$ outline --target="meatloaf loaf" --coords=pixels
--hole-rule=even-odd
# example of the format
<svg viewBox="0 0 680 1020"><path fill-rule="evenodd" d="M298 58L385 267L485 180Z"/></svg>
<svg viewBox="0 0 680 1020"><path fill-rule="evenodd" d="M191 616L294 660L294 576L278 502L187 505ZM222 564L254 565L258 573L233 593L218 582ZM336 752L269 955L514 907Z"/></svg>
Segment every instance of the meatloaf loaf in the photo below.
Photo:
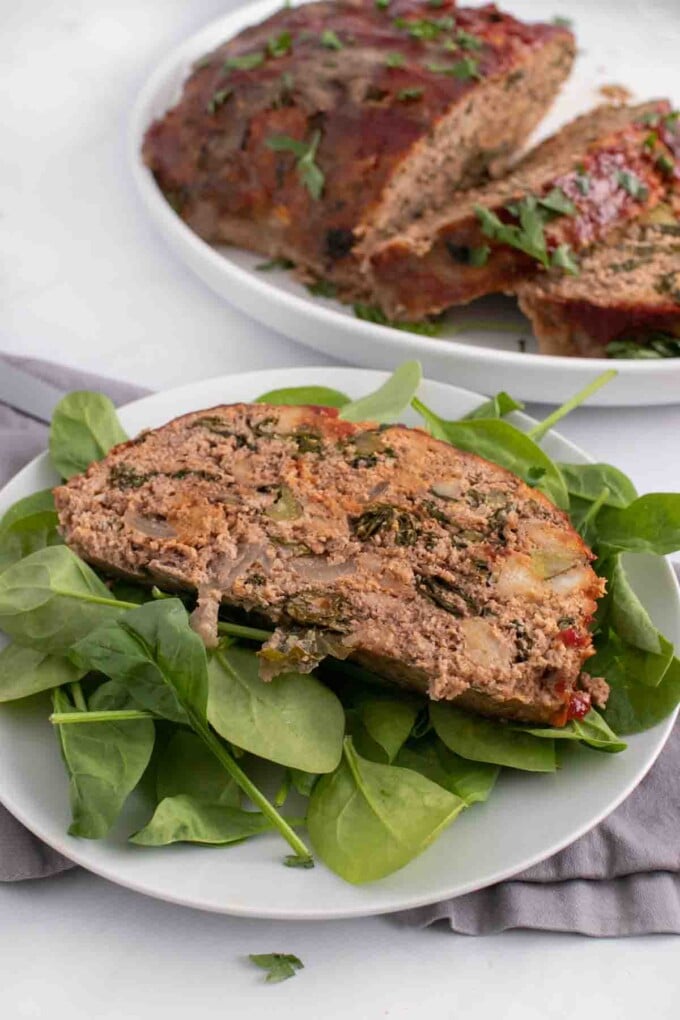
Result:
<svg viewBox="0 0 680 1020"><path fill-rule="evenodd" d="M633 107L603 106L575 120L530 153L509 176L480 188L452 195L445 208L416 220L400 234L381 241L373 237L364 250L376 300L389 317L417 319L492 292L511 292L517 283L553 265L561 275L578 273L578 254L629 220L637 218L663 199L669 180L665 162L673 157L665 140L655 133L649 124L671 112L667 101L656 101Z"/></svg>
<svg viewBox="0 0 680 1020"><path fill-rule="evenodd" d="M149 128L142 153L167 198L192 229L209 242L233 244L294 262L303 276L334 280L342 294L358 296L367 290L354 249L358 240L369 228L396 233L454 189L476 183L490 169L499 171L543 116L573 64L574 40L568 29L545 24L525 24L491 6L458 10L452 0L433 3L426 0L326 0L280 11L262 23L249 28L194 65L178 104Z"/></svg>
<svg viewBox="0 0 680 1020"><path fill-rule="evenodd" d="M104 459L54 491L61 529L69 546L84 559L108 572L199 595L192 621L209 645L215 644L219 605L239 607L273 623L278 628L261 653L264 677L292 668L311 670L324 654L351 658L393 680L485 714L559 724L588 710L591 698L602 703L607 685L581 672L593 650L588 626L604 585L589 565L592 555L564 516L548 499L505 470L434 439L419 429L347 423L330 409L238 404L192 413L119 446Z"/></svg>

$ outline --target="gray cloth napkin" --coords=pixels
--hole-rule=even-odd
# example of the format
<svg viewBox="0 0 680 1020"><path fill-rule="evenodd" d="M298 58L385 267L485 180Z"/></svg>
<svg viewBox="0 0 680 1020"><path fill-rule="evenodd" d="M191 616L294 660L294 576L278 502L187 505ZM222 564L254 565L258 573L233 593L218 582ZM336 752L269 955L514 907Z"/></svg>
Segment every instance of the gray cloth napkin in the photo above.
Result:
<svg viewBox="0 0 680 1020"><path fill-rule="evenodd" d="M453 931L466 934L487 934L514 928L575 932L596 936L680 932L680 782L680 727L676 727L660 758L634 793L602 824L558 854L508 881L458 898L395 915L401 923L423 927L438 921L448 922ZM72 863L43 844L0 806L0 882L45 877L72 867ZM0 404L0 484L4 484L25 462L45 448L47 428ZM19 359L7 359L65 390L87 388L105 392L118 404L134 398L141 392L133 387L42 362Z"/></svg>

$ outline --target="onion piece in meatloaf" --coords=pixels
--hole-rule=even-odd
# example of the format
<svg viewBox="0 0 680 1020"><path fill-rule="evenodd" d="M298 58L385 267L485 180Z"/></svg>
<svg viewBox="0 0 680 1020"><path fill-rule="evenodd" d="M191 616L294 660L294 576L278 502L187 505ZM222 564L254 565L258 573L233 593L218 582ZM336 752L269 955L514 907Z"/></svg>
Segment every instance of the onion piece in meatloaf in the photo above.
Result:
<svg viewBox="0 0 680 1020"><path fill-rule="evenodd" d="M344 296L363 296L367 288L354 246L369 228L397 233L456 188L472 186L490 172L501 171L545 113L572 67L575 47L572 34L561 26L523 23L491 6L459 10L451 0L392 0L388 5L369 0L327 0L280 10L264 22L248 28L193 66L178 104L148 128L142 155L164 193L188 225L208 242L234 244L271 256L292 260L303 277L332 280Z"/></svg>
<svg viewBox="0 0 680 1020"><path fill-rule="evenodd" d="M602 106L567 125L528 154L507 177L479 188L452 194L442 210L430 212L396 237L366 239L365 252L376 300L389 317L418 319L493 292L512 292L519 281L543 275L544 266L556 265L556 277L578 271L579 254L627 223L640 217L663 200L668 180L665 159L672 159L672 152L661 138L653 145L650 121L670 114L670 104L665 100L656 100L634 107ZM504 236L497 230L489 229L489 224L511 229ZM507 234L520 234L510 244Z"/></svg>
<svg viewBox="0 0 680 1020"><path fill-rule="evenodd" d="M238 404L188 414L113 449L105 459L54 490L61 531L71 550L100 569L165 588L199 593L193 623L210 646L215 643L219 604L251 611L278 628L261 653L265 678L292 666L309 671L325 653L350 658L392 680L481 713L557 725L590 707L590 693L601 704L608 688L581 673L593 649L588 627L604 585L591 568L592 555L562 512L508 471L430 437L420 429L343 422L332 409Z"/></svg>

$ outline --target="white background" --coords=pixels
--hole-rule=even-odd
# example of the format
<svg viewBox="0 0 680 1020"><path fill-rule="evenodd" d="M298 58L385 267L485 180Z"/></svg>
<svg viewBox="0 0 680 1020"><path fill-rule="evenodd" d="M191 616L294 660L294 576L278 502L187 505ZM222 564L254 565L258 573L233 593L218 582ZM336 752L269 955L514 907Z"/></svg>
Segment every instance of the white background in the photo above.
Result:
<svg viewBox="0 0 680 1020"><path fill-rule="evenodd" d="M126 1020L204 1016L327 1018L542 1018L663 1018L677 1015L680 941L666 936L598 941L572 936L518 932L477 939L452 935L444 926L419 932L386 918L319 924L256 922L209 915L146 899L80 871L49 881L0 886L0 1015L9 1018L111 1018ZM124 169L124 134L129 107L149 70L174 44L232 6L227 0L0 0L0 107L3 125L0 152L0 350L46 357L161 389L210 375L260 368L324 363L324 359L250 321L220 301L170 257L145 221ZM619 411L581 409L564 424L563 432L600 459L615 462L632 475L641 491L679 488L680 407ZM562 13L601 24L599 44L612 52L664 45L654 31L654 9L680 13L679 0L650 3L545 3L517 0L507 6L523 15ZM295 952L307 966L293 981L269 988L243 959L249 952ZM663 93L666 83L656 78L649 91ZM670 65L660 58L661 77Z"/></svg>

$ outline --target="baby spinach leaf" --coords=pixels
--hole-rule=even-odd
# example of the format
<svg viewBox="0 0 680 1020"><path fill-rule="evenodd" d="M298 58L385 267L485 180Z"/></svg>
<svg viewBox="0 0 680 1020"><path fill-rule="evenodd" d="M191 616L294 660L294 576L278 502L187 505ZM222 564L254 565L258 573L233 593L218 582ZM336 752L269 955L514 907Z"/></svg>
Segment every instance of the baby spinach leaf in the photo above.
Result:
<svg viewBox="0 0 680 1020"><path fill-rule="evenodd" d="M60 744L70 781L70 797L73 820L69 830L69 834L87 838L101 838L108 833L118 816L128 795L137 785L150 759L154 741L154 726L152 720L144 720L63 726L58 727ZM88 708L95 712L102 707L126 708L133 704L127 692L117 684L103 684L90 699ZM70 713L79 711L71 705L63 689L59 688L54 691L53 700L55 712Z"/></svg>
<svg viewBox="0 0 680 1020"><path fill-rule="evenodd" d="M343 407L339 417L352 422L375 421L380 423L395 421L408 407L420 384L422 377L422 371L419 361L408 361L400 365L385 383L380 386L375 392L351 402Z"/></svg>
<svg viewBox="0 0 680 1020"><path fill-rule="evenodd" d="M99 627L78 642L71 652L72 660L86 669L99 671L123 684L137 705L173 722L185 723L189 720L183 703L187 702L199 717L205 718L207 699L207 669L205 648L199 636L189 627L186 609L178 598L148 603L130 610L118 619Z"/></svg>
<svg viewBox="0 0 680 1020"><path fill-rule="evenodd" d="M553 772L556 768L555 750L553 742L541 740L495 720L491 720L469 714L449 704L433 701L430 706L430 716L436 733L446 746L460 756L477 761L491 763L528 771L543 772Z"/></svg>
<svg viewBox="0 0 680 1020"><path fill-rule="evenodd" d="M680 702L680 661L673 656L656 687L640 681L639 665L640 657L650 654L623 644L615 635L611 634L607 642L588 663L589 671L594 675L605 676L611 689L604 717L609 725L619 734L624 735L643 731L659 723L675 709Z"/></svg>
<svg viewBox="0 0 680 1020"><path fill-rule="evenodd" d="M557 467L542 449L526 435L504 420L490 418L459 421L447 421L440 418L416 398L411 404L424 420L431 435L460 449L474 453L508 469L526 481L531 480L534 487L545 493L559 508L566 509L569 505L569 497L562 477ZM538 480L534 471L538 468L543 468L545 472Z"/></svg>
<svg viewBox="0 0 680 1020"><path fill-rule="evenodd" d="M256 399L255 403L263 403L276 406L282 405L286 406L323 406L340 408L349 403L351 399L340 391L324 386L299 386L268 391Z"/></svg>
<svg viewBox="0 0 680 1020"><path fill-rule="evenodd" d="M250 812L227 804L211 803L196 799L188 794L177 794L163 798L157 806L152 817L147 824L130 838L131 843L144 846L161 846L179 842L225 845L242 841L273 828L272 822L259 812Z"/></svg>
<svg viewBox="0 0 680 1020"><path fill-rule="evenodd" d="M608 608L610 622L620 638L627 643L648 652L658 654L662 653L662 637L654 625L647 611L640 601L630 585L623 566L618 556L612 560L609 570L608 587L609 603Z"/></svg>
<svg viewBox="0 0 680 1020"><path fill-rule="evenodd" d="M0 525L0 572L9 566L46 547L62 544L62 540L57 530L58 519L55 510L44 510L27 514L8 525Z"/></svg>
<svg viewBox="0 0 680 1020"><path fill-rule="evenodd" d="M38 650L11 643L0 651L0 703L16 700L78 680L84 672L66 658L57 656Z"/></svg>
<svg viewBox="0 0 680 1020"><path fill-rule="evenodd" d="M53 494L51 489L45 489L34 493L15 502L5 513L0 521L0 531L6 527L27 516L44 511L55 511Z"/></svg>
<svg viewBox="0 0 680 1020"><path fill-rule="evenodd" d="M613 753L617 753L625 750L627 745L619 739L604 719L595 709L591 709L582 720L574 719L562 727L522 727L521 731L543 739L555 739L579 741L595 749Z"/></svg>
<svg viewBox="0 0 680 1020"><path fill-rule="evenodd" d="M637 491L628 477L616 468L607 464L562 464L558 465L570 494L584 500L595 501L604 489L608 490L605 505L624 508L637 498Z"/></svg>
<svg viewBox="0 0 680 1020"><path fill-rule="evenodd" d="M614 550L651 553L663 556L680 549L680 493L654 493L639 497L623 509L605 506L598 516L597 530L600 543Z"/></svg>
<svg viewBox="0 0 680 1020"><path fill-rule="evenodd" d="M295 976L297 970L301 969L305 966L298 957L291 954L271 953L267 954L250 954L249 959L257 966L267 971L266 983L277 983Z"/></svg>
<svg viewBox="0 0 680 1020"><path fill-rule="evenodd" d="M305 797L309 797L320 775L314 773L310 773L295 769L289 769L290 778L293 786L297 793Z"/></svg>
<svg viewBox="0 0 680 1020"><path fill-rule="evenodd" d="M391 763L410 734L421 706L415 699L374 696L361 696L355 700L355 711L360 724L360 731L353 736L358 752L371 760L387 763ZM361 750L365 745L367 750Z"/></svg>
<svg viewBox="0 0 680 1020"><path fill-rule="evenodd" d="M188 730L178 730L170 739L159 757L156 772L156 790L159 801L185 794L194 802L235 807L240 806L240 790L234 780L224 769L198 736Z"/></svg>
<svg viewBox="0 0 680 1020"><path fill-rule="evenodd" d="M77 391L66 395L58 404L53 414L49 439L49 450L53 465L59 474L66 479L85 471L92 462L102 459L112 447L129 439L120 425L114 405L110 399L102 394L85 391Z"/></svg>
<svg viewBox="0 0 680 1020"><path fill-rule="evenodd" d="M265 683L259 676L259 659L253 651L236 646L219 648L211 657L209 671L208 719L217 732L230 743L270 761L311 773L331 772L340 760L344 730L344 712L336 696L313 676L290 672Z"/></svg>
<svg viewBox="0 0 680 1020"><path fill-rule="evenodd" d="M360 757L354 749L351 739L346 738L343 759L335 772L318 780L310 799L307 821L309 835L315 850L329 868L349 882L360 883L379 879L401 868L425 849L465 806L464 801L417 773L403 768L374 763Z"/></svg>
<svg viewBox="0 0 680 1020"><path fill-rule="evenodd" d="M608 370L598 376L573 396L567 400L529 430L528 435L538 443L556 424L581 405L593 394L617 376L616 370Z"/></svg>
<svg viewBox="0 0 680 1020"><path fill-rule="evenodd" d="M464 420L472 420L492 418L501 418L515 410L524 410L524 404L517 401L505 392L501 391L487 401L483 403L465 416Z"/></svg>
<svg viewBox="0 0 680 1020"><path fill-rule="evenodd" d="M0 576L0 628L17 642L50 653L62 653L104 621L114 619L126 610L126 604L117 602L95 572L65 546L52 546L36 552L7 568Z"/></svg>
<svg viewBox="0 0 680 1020"><path fill-rule="evenodd" d="M418 772L462 799L469 805L476 802L482 802L488 799L500 772L500 767L492 764L472 761L461 757L449 750L435 734L429 733L423 738L410 741L402 747L393 764Z"/></svg>

